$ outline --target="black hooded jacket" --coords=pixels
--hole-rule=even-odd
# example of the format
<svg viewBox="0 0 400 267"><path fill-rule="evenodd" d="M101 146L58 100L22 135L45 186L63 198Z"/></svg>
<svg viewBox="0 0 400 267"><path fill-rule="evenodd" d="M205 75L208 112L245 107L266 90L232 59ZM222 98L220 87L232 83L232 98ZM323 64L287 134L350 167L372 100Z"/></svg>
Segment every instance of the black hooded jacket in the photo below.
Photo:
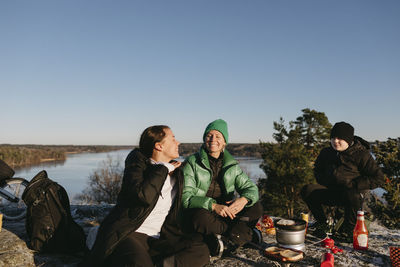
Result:
<svg viewBox="0 0 400 267"><path fill-rule="evenodd" d="M97 235L95 243L90 253L81 266L102 266L105 260L114 250L119 243L131 233L137 230L153 209L161 193L162 188L168 174L168 168L162 165L155 165L151 164L149 159L142 154L138 149L134 149L127 157L125 164L125 168L121 190L118 196L117 204L102 222ZM178 213L180 208L182 192L183 176L179 167L172 173L172 177L177 178L178 191L173 205L162 227L158 247L162 251L167 254L177 250L186 244L178 241L182 234L178 225Z"/></svg>
<svg viewBox="0 0 400 267"><path fill-rule="evenodd" d="M355 136L353 144L349 148L344 151L339 152L335 150L330 146L322 150L316 160L314 168L315 177L318 183L331 189L352 188L361 191L370 189L374 189L384 184L384 176L382 171L370 153L369 149L370 147L368 142L357 136Z"/></svg>

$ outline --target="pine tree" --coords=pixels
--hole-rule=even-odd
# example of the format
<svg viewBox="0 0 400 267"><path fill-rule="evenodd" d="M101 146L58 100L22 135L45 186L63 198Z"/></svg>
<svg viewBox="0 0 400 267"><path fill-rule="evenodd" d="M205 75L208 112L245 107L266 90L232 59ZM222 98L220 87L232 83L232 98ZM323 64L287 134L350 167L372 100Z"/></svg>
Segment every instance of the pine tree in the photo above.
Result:
<svg viewBox="0 0 400 267"><path fill-rule="evenodd" d="M301 141L309 152L312 154L313 158L317 157L322 148L329 146L330 135L330 131L332 126L325 114L325 113L309 109L307 108L302 110L303 114L302 116L297 117L296 121L292 122L296 125L297 130L300 131Z"/></svg>
<svg viewBox="0 0 400 267"><path fill-rule="evenodd" d="M292 218L299 213L307 208L305 204L301 201L300 192L301 188L306 184L315 182L312 170L314 160L316 156L316 149L320 149L329 139L330 124L324 113L308 109L302 109L303 115L298 117L296 121L291 121L287 127L284 121L281 117L279 122L274 122L274 128L276 132L273 135L275 142L260 143L263 161L261 167L266 174L267 179L260 179L258 185L260 189L262 203L266 211L277 216L288 216Z"/></svg>
<svg viewBox="0 0 400 267"><path fill-rule="evenodd" d="M377 162L381 166L386 178L386 182L383 188L386 192L382 195L383 199L379 199L378 197L373 198L370 204L371 209L376 217L386 226L390 228L400 228L400 138L394 139L390 138L385 142L381 142L377 141L373 147L373 151L376 157Z"/></svg>

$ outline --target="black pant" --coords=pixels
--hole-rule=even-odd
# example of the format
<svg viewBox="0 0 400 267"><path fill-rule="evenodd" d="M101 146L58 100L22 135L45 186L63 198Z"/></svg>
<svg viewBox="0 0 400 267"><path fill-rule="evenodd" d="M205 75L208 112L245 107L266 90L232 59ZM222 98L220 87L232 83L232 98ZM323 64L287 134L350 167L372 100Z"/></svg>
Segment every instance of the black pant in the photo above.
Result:
<svg viewBox="0 0 400 267"><path fill-rule="evenodd" d="M186 215L191 220L194 231L205 235L216 234L221 234L231 239L235 244L242 245L250 241L252 237L252 230L263 213L263 209L261 204L257 201L253 206L245 208L239 213L236 216L233 220L228 217L222 217L215 213L205 209L188 209ZM238 239L233 237L239 236L241 237Z"/></svg>
<svg viewBox="0 0 400 267"><path fill-rule="evenodd" d="M316 220L322 223L327 221L322 205L333 206L343 206L345 210L344 221L343 226L351 228L355 227L357 216L357 211L361 209L362 205L362 197L361 192L354 189L345 188L329 189L327 187L317 184L310 184L303 187L301 191L301 196L308 206Z"/></svg>
<svg viewBox="0 0 400 267"><path fill-rule="evenodd" d="M191 267L203 266L209 263L209 254L208 249L205 243L192 241L190 245L173 254L164 253L158 250L154 250L153 247L157 247L157 243L163 242L158 239L146 235L142 233L133 232L129 236L119 243L112 254L106 259L106 266L126 267L130 266L143 267L153 266L161 263L163 259L170 257L175 257L172 260L172 266L186 267L190 266Z"/></svg>

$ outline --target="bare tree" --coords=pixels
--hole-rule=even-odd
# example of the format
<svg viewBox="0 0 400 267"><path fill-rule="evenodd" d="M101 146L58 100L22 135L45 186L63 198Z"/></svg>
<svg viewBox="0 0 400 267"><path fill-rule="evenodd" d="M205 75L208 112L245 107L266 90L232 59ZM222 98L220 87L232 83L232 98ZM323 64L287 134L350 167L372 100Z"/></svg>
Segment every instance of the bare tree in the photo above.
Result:
<svg viewBox="0 0 400 267"><path fill-rule="evenodd" d="M102 162L101 166L92 173L89 177L88 183L88 187L83 190L81 194L78 194L74 199L80 202L87 204L98 204L103 202L112 204L116 203L117 197L119 192L120 192L123 174L123 168L121 165L121 159L114 159L108 156L106 160Z"/></svg>

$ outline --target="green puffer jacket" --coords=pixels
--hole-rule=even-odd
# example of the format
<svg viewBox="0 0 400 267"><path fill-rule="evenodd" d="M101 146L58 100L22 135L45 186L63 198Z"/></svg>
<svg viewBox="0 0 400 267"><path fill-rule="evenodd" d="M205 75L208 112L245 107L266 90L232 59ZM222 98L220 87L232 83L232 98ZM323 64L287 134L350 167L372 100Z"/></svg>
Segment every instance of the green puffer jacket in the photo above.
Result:
<svg viewBox="0 0 400 267"><path fill-rule="evenodd" d="M184 173L184 185L182 199L184 208L203 208L212 211L212 204L217 202L213 199L206 196L208 190L210 185L212 176L207 153L202 147L199 152L192 155L187 158L183 171ZM258 188L241 169L236 161L229 152L225 150L224 153L222 170L224 183L229 199L233 199L235 191L242 197L245 197L249 201L245 207L249 207L255 204L259 200Z"/></svg>

